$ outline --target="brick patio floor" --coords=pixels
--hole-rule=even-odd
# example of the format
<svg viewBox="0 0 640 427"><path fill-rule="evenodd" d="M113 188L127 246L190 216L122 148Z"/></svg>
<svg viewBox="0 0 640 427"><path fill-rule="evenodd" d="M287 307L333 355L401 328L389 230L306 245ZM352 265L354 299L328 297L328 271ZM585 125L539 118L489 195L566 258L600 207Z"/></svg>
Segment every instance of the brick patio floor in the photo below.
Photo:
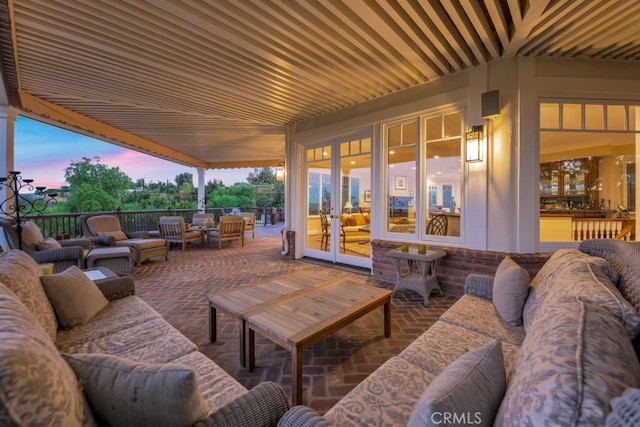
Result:
<svg viewBox="0 0 640 427"><path fill-rule="evenodd" d="M285 274L311 270L327 277L355 277L370 285L392 289L392 284L380 281L361 273L299 260L284 259L281 255L280 225L268 227L257 227L255 239L248 238L243 249L237 241L222 249L191 246L183 252L176 246L172 246L168 261L152 259L136 269L134 273L137 294L155 309L170 323L199 346L201 350L248 389L265 380L277 382L289 393L291 381L290 353L256 334L256 367L252 373L240 366L238 350L239 325L237 320L218 311L218 340L209 344L208 329L209 325L207 296L218 291L263 281ZM419 295L407 290L403 290L392 298L392 336L384 339L382 307L368 314L306 350L303 355L304 403L323 414L386 360L399 353L438 319L441 314L456 300L452 297L431 297L431 308L425 308Z"/></svg>

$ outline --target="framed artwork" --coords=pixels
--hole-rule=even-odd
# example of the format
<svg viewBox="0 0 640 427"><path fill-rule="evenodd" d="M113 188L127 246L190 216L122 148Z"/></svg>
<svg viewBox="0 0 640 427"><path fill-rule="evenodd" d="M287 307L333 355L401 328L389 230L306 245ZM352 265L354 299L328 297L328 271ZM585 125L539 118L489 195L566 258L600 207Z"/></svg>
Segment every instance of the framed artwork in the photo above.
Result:
<svg viewBox="0 0 640 427"><path fill-rule="evenodd" d="M366 203L370 203L371 199L371 191L369 190L365 190L364 193L364 197L363 201Z"/></svg>
<svg viewBox="0 0 640 427"><path fill-rule="evenodd" d="M414 193L413 191L409 191L408 193L410 200L409 198L408 205L409 207L413 207L414 205Z"/></svg>
<svg viewBox="0 0 640 427"><path fill-rule="evenodd" d="M406 190L407 188L407 177L405 176L401 176L397 175L396 177L395 175L395 189L398 190Z"/></svg>

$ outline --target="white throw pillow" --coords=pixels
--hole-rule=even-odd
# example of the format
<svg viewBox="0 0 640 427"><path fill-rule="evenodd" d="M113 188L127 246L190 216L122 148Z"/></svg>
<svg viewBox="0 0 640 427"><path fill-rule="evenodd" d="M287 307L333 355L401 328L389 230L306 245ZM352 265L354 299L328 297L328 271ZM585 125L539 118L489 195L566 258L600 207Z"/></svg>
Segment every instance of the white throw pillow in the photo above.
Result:
<svg viewBox="0 0 640 427"><path fill-rule="evenodd" d="M453 426L473 425L480 426L492 426L494 419L504 395L506 387L506 378L502 350L500 341L495 340L463 355L446 368L443 372L434 379L416 405L409 420L408 427L440 426L444 425Z"/></svg>
<svg viewBox="0 0 640 427"><path fill-rule="evenodd" d="M177 364L155 364L136 362L116 356L99 354L62 354L83 385L85 394L94 411L94 415L98 421L110 426L133 426L137 425L160 426L191 426L207 417L208 413L207 405L200 392L195 371L188 367Z"/></svg>
<svg viewBox="0 0 640 427"><path fill-rule="evenodd" d="M523 324L523 310L528 293L529 284L530 278L528 272L507 256L502 261L498 267L493 283L492 300L495 308L502 319L515 327Z"/></svg>
<svg viewBox="0 0 640 427"><path fill-rule="evenodd" d="M64 328L69 329L87 323L99 312L107 306L109 302L97 286L77 266L73 266L60 273L42 276L41 281L47 295L52 304L60 325Z"/></svg>

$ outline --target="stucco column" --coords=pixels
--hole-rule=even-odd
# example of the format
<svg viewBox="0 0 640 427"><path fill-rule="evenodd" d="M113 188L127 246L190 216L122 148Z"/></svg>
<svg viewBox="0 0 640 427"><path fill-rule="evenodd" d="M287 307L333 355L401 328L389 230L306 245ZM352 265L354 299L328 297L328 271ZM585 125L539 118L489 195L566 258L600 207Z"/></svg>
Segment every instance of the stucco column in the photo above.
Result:
<svg viewBox="0 0 640 427"><path fill-rule="evenodd" d="M198 176L198 209L202 209L206 208L205 199L205 168L197 168Z"/></svg>

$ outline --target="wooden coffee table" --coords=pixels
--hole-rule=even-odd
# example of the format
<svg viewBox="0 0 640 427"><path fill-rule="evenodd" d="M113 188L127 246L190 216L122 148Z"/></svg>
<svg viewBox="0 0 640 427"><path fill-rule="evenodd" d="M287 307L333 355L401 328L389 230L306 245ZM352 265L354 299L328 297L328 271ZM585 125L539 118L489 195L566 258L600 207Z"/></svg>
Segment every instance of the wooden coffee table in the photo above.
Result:
<svg viewBox="0 0 640 427"><path fill-rule="evenodd" d="M239 354L241 366L246 367L245 357L246 353L244 346L246 339L246 312L254 311L267 307L281 298L307 292L314 287L329 284L339 279L329 281L324 277L313 272L305 272L281 276L271 280L252 285L243 286L213 294L208 297L210 305L210 342L214 343L217 339L217 323L216 314L218 309L228 313L240 321L240 349Z"/></svg>
<svg viewBox="0 0 640 427"><path fill-rule="evenodd" d="M210 307L210 341L216 342L216 313L219 308L240 320L240 363L252 370L255 366L255 333L262 335L290 351L292 358L292 401L296 404L302 402L302 357L303 349L328 336L372 310L384 305L384 333L387 338L391 332L390 307L391 291L364 284L354 280L337 278L329 279L314 272L307 272L288 275L255 285L245 286L216 294L209 297Z"/></svg>
<svg viewBox="0 0 640 427"><path fill-rule="evenodd" d="M304 348L321 340L367 313L384 304L384 336L389 337L391 333L390 306L391 291L347 280L341 280L326 286L312 288L307 292L284 298L264 309L246 312L247 332L245 345L249 370L253 370L255 363L255 332L280 345L291 352L292 372L292 401L294 405L302 403L302 357Z"/></svg>

